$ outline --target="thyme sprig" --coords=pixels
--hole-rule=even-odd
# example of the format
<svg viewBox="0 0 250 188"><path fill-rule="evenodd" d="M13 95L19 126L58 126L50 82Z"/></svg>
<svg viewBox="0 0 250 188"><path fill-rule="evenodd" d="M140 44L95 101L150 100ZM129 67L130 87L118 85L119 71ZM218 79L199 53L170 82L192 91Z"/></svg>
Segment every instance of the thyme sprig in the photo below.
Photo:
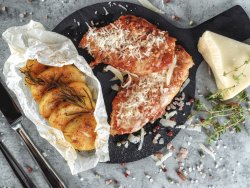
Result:
<svg viewBox="0 0 250 188"><path fill-rule="evenodd" d="M206 117L202 122L202 126L206 127L207 128L212 128L209 133L208 136L208 141L210 142L218 140L224 133L231 129L235 129L235 132L240 132L241 128L241 127L245 122L244 110L242 104L243 102L247 102L249 101L247 95L248 94L244 91L237 95L237 97L232 101L221 101L222 97L220 93L213 94L213 93L207 94L209 95L205 98L210 102L211 106L209 109L204 106L198 99L196 103L195 104L195 110L205 112ZM223 117L223 122L219 121L220 118L220 121Z"/></svg>
<svg viewBox="0 0 250 188"><path fill-rule="evenodd" d="M88 113L92 112L94 108L92 102L91 97L85 89L83 87L83 90L85 94L85 96L78 94L75 90L64 83L60 80L60 76L57 80L53 79L49 80L40 78L34 75L31 70L31 67L26 66L25 68L19 70L25 75L25 80L27 84L32 85L41 85L46 87L46 91L45 92L49 91L49 90L57 88L60 89L60 98L64 101L66 101L79 107L83 109L83 111L81 112L76 112L79 113ZM88 109L86 104L85 100L86 96L90 102L91 106L91 110ZM74 114L68 114L71 115L76 115Z"/></svg>
<svg viewBox="0 0 250 188"><path fill-rule="evenodd" d="M226 75L230 74L234 72L237 72L240 68L244 67L244 70L245 70L246 65L250 63L249 62L250 60L245 60L243 64L239 65L240 66L236 67L230 71L229 72L225 72L224 71L223 76L228 76ZM241 73L243 74L244 71Z"/></svg>

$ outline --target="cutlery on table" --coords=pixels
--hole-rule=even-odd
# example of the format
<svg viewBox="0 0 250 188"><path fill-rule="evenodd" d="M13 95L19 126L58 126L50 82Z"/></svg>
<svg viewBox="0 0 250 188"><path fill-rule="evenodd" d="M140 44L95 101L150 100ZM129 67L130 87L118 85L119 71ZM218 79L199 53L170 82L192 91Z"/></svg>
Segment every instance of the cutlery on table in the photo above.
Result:
<svg viewBox="0 0 250 188"><path fill-rule="evenodd" d="M9 164L20 181L23 187L28 188L36 188L35 184L33 183L27 174L16 160L9 151L3 143L2 137L0 132L0 149L2 152L4 156Z"/></svg>
<svg viewBox="0 0 250 188"><path fill-rule="evenodd" d="M23 141L34 158L36 160L48 182L52 187L62 188L66 187L63 182L55 172L48 162L45 159L41 153L34 144L23 128L22 125L22 115L20 111L5 88L4 87L0 81L0 99L1 97L0 104L0 109L7 120L12 129L16 131L16 132L20 137Z"/></svg>

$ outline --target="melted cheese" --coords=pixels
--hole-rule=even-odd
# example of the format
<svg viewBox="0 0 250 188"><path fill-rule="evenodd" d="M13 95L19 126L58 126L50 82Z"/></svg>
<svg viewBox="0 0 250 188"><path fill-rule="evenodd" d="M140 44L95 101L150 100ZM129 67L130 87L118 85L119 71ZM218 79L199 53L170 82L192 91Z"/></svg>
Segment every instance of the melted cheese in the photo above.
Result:
<svg viewBox="0 0 250 188"><path fill-rule="evenodd" d="M201 53L207 63L208 63L212 70L215 78L218 89L222 91L223 99L225 100L229 99L233 97L250 85L250 50L250 46L248 45L209 31L206 31L199 40L198 47L199 52ZM235 77L239 76L238 83ZM246 62L249 62L248 64L242 65Z"/></svg>

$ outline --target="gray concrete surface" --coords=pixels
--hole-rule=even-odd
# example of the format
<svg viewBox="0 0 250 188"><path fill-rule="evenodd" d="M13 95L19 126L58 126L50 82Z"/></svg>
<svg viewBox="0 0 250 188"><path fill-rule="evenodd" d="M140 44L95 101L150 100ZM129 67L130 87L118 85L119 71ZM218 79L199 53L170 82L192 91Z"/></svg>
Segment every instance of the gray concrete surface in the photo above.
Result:
<svg viewBox="0 0 250 188"><path fill-rule="evenodd" d="M142 188L183 187L213 187L221 188L225 187L230 188L246 188L250 187L250 148L249 125L243 128L242 132L236 135L228 133L223 136L221 141L217 143L222 147L216 150L218 162L218 168L213 160L208 156L201 159L198 153L199 143L204 143L206 140L206 133L192 132L184 130L174 139L173 143L177 149L181 146L189 147L189 154L185 164L192 167L202 161L207 175L204 179L198 172L190 172L189 177L194 181L181 182L174 172L178 164L173 157L168 159L165 163L167 167L168 171L164 173L160 173L151 157L122 166L119 164L99 164L96 168L80 174L76 176L72 176L63 158L43 139L38 134L34 126L28 119L24 119L25 128L36 144L41 150L47 153L47 159L63 179L68 187L72 188L83 187L91 188L100 187L123 187ZM30 4L28 0L0 0L0 5L8 7L6 12L0 10L0 34L9 27L26 23L31 19L41 22L47 29L51 30L65 17L74 11L82 7L98 2L102 2L102 0L33 0ZM167 20L180 27L189 27L189 20L193 20L196 25L237 4L241 5L250 17L250 2L247 0L189 0L173 0L168 5L164 7L167 13L165 16ZM5 143L16 158L25 169L32 167L32 171L29 175L38 187L44 188L48 186L39 169L33 161L26 149L14 132L9 128L4 118L0 113L0 131L4 133ZM21 187L20 183L8 165L0 151L0 187ZM3 64L9 55L9 51L5 42L0 38L0 78L3 79L2 70ZM202 87L207 80L202 79L201 75L207 74L207 69L206 64L202 64L198 72L198 87ZM108 185L104 184L106 179L116 179L119 183ZM171 15L177 15L181 17L181 21L177 22L171 19ZM127 178L123 175L125 168L131 170L131 175ZM170 177L179 182L179 185L175 183L171 184L166 180ZM155 180L151 183L144 175L148 174ZM151 1L158 5L162 2L159 0ZM25 12L29 13L23 18L19 15ZM131 0L127 1L137 3L137 0ZM188 141L192 144L190 146L186 145Z"/></svg>

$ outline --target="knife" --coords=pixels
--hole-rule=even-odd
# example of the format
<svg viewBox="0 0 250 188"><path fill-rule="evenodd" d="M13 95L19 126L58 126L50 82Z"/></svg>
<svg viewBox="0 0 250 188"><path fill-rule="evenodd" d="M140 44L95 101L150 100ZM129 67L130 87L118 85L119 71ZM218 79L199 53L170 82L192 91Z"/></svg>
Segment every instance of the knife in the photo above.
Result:
<svg viewBox="0 0 250 188"><path fill-rule="evenodd" d="M16 160L9 151L3 143L2 139L1 138L1 132L0 135L0 149L5 157L7 161L20 181L23 186L23 187L28 188L36 188L36 185L34 184L26 173L18 163Z"/></svg>
<svg viewBox="0 0 250 188"><path fill-rule="evenodd" d="M0 109L7 120L12 129L14 129L23 141L34 158L40 167L43 173L51 187L61 188L65 188L66 187L63 182L55 172L49 163L48 163L27 134L23 128L22 123L22 114L17 106L5 88L1 82L0 83Z"/></svg>

